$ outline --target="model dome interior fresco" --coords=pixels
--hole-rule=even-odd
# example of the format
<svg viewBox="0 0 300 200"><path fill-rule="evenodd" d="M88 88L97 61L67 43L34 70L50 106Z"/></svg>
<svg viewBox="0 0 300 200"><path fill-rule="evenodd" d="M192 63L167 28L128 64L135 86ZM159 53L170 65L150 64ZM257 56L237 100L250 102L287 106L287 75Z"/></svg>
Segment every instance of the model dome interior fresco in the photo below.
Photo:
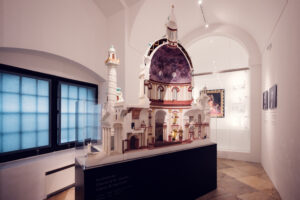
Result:
<svg viewBox="0 0 300 200"><path fill-rule="evenodd" d="M198 99L194 99L192 94L193 88L193 66L190 57L178 40L177 32L178 30L176 19L174 13L174 6L172 6L170 15L168 16L166 26L166 34L158 40L152 43L146 51L144 56L144 60L140 66L139 81L140 85L139 98L139 103L136 105L128 105L124 99L120 88L117 87L117 72L120 61L113 46L108 50L108 57L105 62L108 69L107 88L107 97L102 109L102 118L101 122L102 130L102 150L106 155L117 154L125 154L135 150L143 150L175 145L192 143L196 140L209 140L210 136L209 130L210 116L209 96L206 93L204 87ZM93 144L89 142L87 150L91 155Z"/></svg>

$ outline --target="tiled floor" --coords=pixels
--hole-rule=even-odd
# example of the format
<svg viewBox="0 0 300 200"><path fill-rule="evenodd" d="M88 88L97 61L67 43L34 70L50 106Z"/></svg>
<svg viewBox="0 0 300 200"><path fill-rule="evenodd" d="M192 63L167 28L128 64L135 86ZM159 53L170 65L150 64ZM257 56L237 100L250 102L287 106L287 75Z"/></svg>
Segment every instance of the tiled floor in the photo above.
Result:
<svg viewBox="0 0 300 200"><path fill-rule="evenodd" d="M237 161L225 159L218 159L218 188L215 190L197 199L198 200L233 200L237 199L246 200L279 200L281 199L278 193L269 178L260 164L248 162L241 161Z"/></svg>
<svg viewBox="0 0 300 200"><path fill-rule="evenodd" d="M241 161L237 161L225 159L218 159L218 188L215 190L203 196L198 198L197 200L241 200L279 200L281 199L278 193L262 167L260 164L248 162ZM50 198L50 200L75 200L74 187L68 190Z"/></svg>

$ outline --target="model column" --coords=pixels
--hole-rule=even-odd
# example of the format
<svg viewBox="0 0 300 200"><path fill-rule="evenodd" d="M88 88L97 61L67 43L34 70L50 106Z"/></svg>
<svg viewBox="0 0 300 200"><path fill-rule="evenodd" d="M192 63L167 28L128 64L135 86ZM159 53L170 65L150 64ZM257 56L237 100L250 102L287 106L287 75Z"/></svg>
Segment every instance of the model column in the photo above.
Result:
<svg viewBox="0 0 300 200"><path fill-rule="evenodd" d="M115 103L117 99L117 93L116 95L117 85L117 66L119 66L120 62L116 55L116 51L114 47L112 45L108 53L108 57L105 63L108 68L108 84L107 97L107 101L110 106L114 106Z"/></svg>
<svg viewBox="0 0 300 200"><path fill-rule="evenodd" d="M109 117L106 122L109 128L106 130L111 130L106 132L107 135L103 138L106 138L106 141L104 141L107 152L108 153L110 153L111 147L111 136L114 136L115 131L112 123L115 110L114 107L117 100L117 65L118 67L120 62L116 55L116 51L112 45L108 52L108 57L105 62L106 66L108 67L107 86L107 94L106 111L109 112ZM117 146L115 136L114 138L115 142L114 140L115 147Z"/></svg>

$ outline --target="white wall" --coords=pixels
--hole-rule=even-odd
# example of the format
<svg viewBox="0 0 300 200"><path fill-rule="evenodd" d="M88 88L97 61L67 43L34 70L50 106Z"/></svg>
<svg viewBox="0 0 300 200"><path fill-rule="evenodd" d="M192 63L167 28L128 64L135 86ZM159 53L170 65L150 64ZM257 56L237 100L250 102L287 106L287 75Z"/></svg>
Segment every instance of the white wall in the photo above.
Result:
<svg viewBox="0 0 300 200"><path fill-rule="evenodd" d="M26 200L39 200L44 199L49 188L46 188L46 183L45 172L65 166L74 163L75 159L74 154L74 149L41 155L37 157L33 157L0 164L0 199L10 200L15 200L19 199ZM21 49L0 48L0 63L14 66L35 71L41 72L87 82L97 84L99 89L99 100L101 103L105 99L104 95L103 80L99 75L87 68L73 61L54 55L47 53ZM68 173L66 178L56 181L60 182L55 185L69 185L71 179L74 183L74 174Z"/></svg>
<svg viewBox="0 0 300 200"><path fill-rule="evenodd" d="M42 0L29 0L25 1L15 0L0 0L0 47L7 47L29 49L46 52L67 58L83 65L89 68L93 71L97 73L102 77L106 77L106 69L104 66L104 61L107 55L107 41L106 19L97 6L93 1L71 0Z"/></svg>
<svg viewBox="0 0 300 200"><path fill-rule="evenodd" d="M219 151L218 153L218 157L231 159L248 161L255 162L260 162L261 160L261 103L260 99L261 81L261 65L250 65L250 92L248 101L250 102L250 138L251 142L250 147L250 153L239 152L229 151Z"/></svg>
<svg viewBox="0 0 300 200"><path fill-rule="evenodd" d="M300 186L300 158L299 154L300 150L299 114L300 106L299 102L300 96L300 91L299 87L300 83L300 58L299 54L300 50L300 42L299 38L300 32L300 25L299 21L300 17L300 1L296 0L289 0L286 8L271 38L272 49L265 51L263 56L262 79L262 88L261 93L275 84L278 84L278 107L274 110L262 111L262 164L264 168L284 200L292 200L299 199L300 195L299 184Z"/></svg>
<svg viewBox="0 0 300 200"><path fill-rule="evenodd" d="M7 200L41 200L46 198L46 179L45 172L69 165L74 163L75 157L74 149L71 149L47 154L15 161L5 163L0 165L0 199ZM59 180L59 184L62 184L67 181L67 184L70 180L74 180L75 173L73 176L65 177Z"/></svg>

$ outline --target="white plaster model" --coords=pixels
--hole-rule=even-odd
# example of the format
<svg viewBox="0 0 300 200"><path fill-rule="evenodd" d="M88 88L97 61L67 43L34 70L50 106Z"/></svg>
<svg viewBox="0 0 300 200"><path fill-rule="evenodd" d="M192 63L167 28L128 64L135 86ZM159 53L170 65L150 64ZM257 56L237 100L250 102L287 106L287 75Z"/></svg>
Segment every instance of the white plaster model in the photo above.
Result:
<svg viewBox="0 0 300 200"><path fill-rule="evenodd" d="M195 102L192 96L193 82L192 78L193 68L190 57L177 39L177 25L174 13L174 6L172 6L172 10L170 15L166 24L166 37L157 41L150 46L144 57L143 62L140 67L139 80L140 80L139 105L127 105L122 96L121 89L117 87L117 67L120 63L115 50L112 46L109 50L108 58L105 62L108 68L108 78L107 101L104 106L103 111L102 123L103 131L103 148L105 152L109 154L113 152L120 153L135 149L152 148L160 146L166 146L174 144L189 143L194 140L205 139L209 138L209 132L210 112L208 102L209 98L204 91Z"/></svg>

